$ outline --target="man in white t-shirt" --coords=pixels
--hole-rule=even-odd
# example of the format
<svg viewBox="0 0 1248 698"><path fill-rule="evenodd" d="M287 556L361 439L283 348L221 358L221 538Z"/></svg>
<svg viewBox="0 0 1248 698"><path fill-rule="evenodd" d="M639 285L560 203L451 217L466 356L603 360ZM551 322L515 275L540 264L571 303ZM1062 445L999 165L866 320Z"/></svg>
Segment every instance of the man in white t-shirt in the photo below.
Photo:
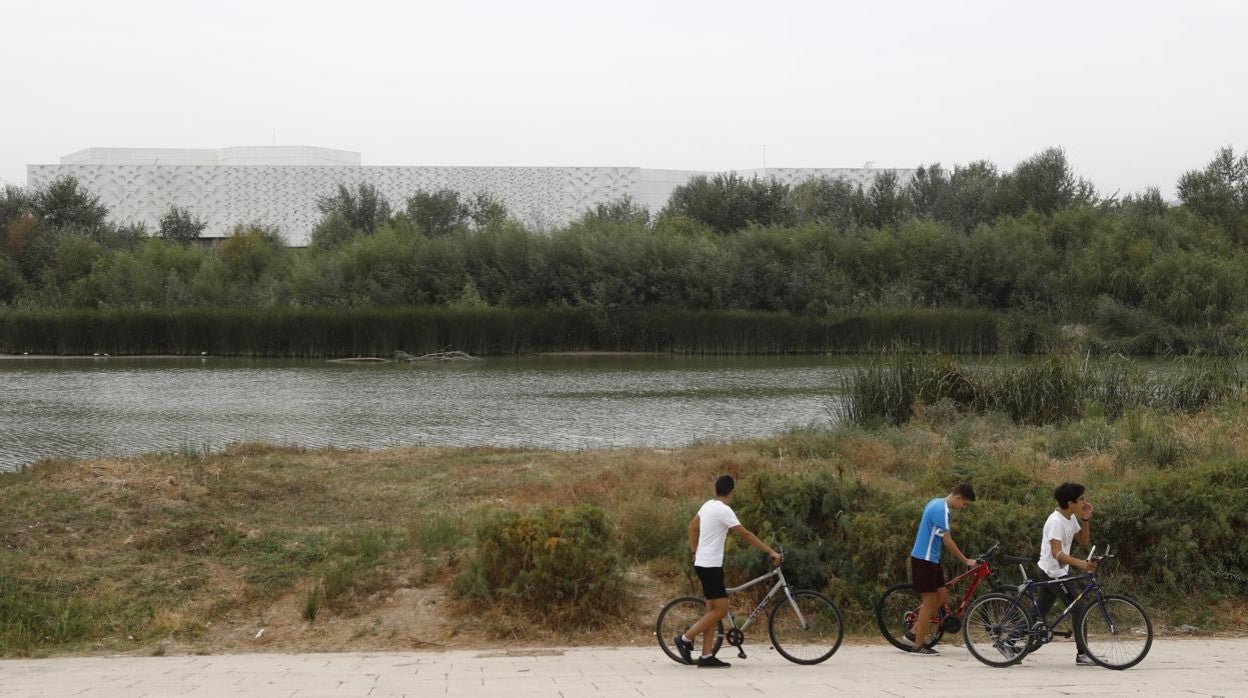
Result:
<svg viewBox="0 0 1248 698"><path fill-rule="evenodd" d="M689 546L694 555L694 568L701 583L708 608L706 614L687 630L673 639L674 644L687 664L693 664L693 638L703 634L702 655L696 661L697 666L704 668L725 668L731 665L713 656L715 627L728 613L728 599L724 580L723 559L725 542L728 531L736 532L751 545L769 555L775 565L780 565L780 555L742 525L729 505L736 484L730 475L722 475L715 482L716 497L704 503L688 526Z"/></svg>
<svg viewBox="0 0 1248 698"><path fill-rule="evenodd" d="M1050 514L1044 525L1038 566L1051 579L1059 579L1070 575L1070 566L1087 573L1093 571L1098 567L1095 561L1078 559L1070 554L1072 543L1077 540L1083 546L1090 545L1090 520L1095 508L1085 500L1085 485L1067 482L1057 487L1054 493L1058 508ZM1064 598L1067 605L1077 598L1082 586L1078 581L1040 586L1036 594L1037 604L1042 615L1046 616L1059 595ZM1087 655L1086 648L1080 635L1075 632L1077 652L1076 665L1091 666L1095 665ZM1080 601L1073 611L1073 627L1078 627L1086 610L1086 602Z"/></svg>

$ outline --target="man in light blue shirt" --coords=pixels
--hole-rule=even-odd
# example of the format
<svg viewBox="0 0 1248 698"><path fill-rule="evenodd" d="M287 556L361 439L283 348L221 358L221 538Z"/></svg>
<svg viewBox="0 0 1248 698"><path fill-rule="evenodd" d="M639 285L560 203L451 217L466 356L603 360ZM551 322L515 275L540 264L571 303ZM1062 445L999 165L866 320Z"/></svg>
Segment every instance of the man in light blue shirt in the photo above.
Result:
<svg viewBox="0 0 1248 698"><path fill-rule="evenodd" d="M953 539L950 528L950 510L964 508L977 498L970 483L963 483L954 487L947 497L931 499L924 507L910 558L913 590L921 594L922 602L918 617L913 628L915 653L921 655L937 655L936 650L925 645L930 621L947 600L948 593L940 564L941 547L948 548L961 562L972 568L978 563L964 555Z"/></svg>

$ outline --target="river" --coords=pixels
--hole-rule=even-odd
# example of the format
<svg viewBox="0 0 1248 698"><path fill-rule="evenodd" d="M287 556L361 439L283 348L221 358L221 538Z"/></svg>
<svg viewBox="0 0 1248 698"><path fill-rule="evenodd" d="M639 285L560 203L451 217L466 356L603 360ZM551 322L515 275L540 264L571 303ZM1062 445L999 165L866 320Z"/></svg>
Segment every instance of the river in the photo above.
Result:
<svg viewBox="0 0 1248 698"><path fill-rule="evenodd" d="M43 457L102 457L165 451L203 453L246 440L305 446L373 449L414 445L486 445L573 449L637 446L678 447L695 441L758 437L809 424L830 424L841 402L837 394L842 376L866 360L862 357L775 357L632 355L564 355L490 358L479 362L434 364L349 364L319 361L178 358L0 359L0 469L9 470Z"/></svg>

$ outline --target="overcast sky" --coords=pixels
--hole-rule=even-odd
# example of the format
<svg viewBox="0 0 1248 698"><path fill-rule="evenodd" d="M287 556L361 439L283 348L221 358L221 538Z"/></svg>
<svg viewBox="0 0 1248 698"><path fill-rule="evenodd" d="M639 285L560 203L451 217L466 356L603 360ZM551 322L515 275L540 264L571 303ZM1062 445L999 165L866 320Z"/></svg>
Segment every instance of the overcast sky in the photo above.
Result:
<svg viewBox="0 0 1248 698"><path fill-rule="evenodd" d="M1073 165L1106 193L1158 186L1169 197L1181 172L1203 166L1221 145L1248 146L1248 2L850 2L650 2L440 0L436 2L244 2L0 0L0 179L24 184L26 164L57 163L62 155L87 147L221 147L235 145L311 145L360 151L365 165L578 165L720 170L760 167L771 167L912 166L937 160L947 166L985 157L1006 168L1048 145L1064 146Z"/></svg>

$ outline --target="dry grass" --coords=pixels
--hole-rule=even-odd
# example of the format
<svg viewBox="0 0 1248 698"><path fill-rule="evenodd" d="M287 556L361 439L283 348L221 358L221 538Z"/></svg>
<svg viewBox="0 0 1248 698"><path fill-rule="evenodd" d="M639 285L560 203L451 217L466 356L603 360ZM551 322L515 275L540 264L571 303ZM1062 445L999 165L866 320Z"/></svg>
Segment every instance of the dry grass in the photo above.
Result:
<svg viewBox="0 0 1248 698"><path fill-rule="evenodd" d="M682 562L684 526L717 475L833 469L917 501L932 494L926 474L970 459L1014 467L1045 481L1071 479L1110 484L1116 476L1160 467L1144 460L1120 420L1108 448L1058 459L1047 452L1060 426L1015 426L989 416L923 421L872 431L850 428L836 432L804 430L766 440L695 445L687 448L559 452L493 448L410 448L371 452L297 449L244 443L204 457L154 453L136 458L44 462L24 473L0 476L0 571L39 599L86 602L83 632L59 642L6 639L4 654L107 651L204 651L388 649L578 642L649 644L650 624L662 599L694 590ZM628 578L638 598L631 621L605 629L538 630L503 610L469 614L445 591L468 554L473 526L490 510L582 503L599 504L613 521L631 561ZM1191 414L1149 417L1142 429L1167 430L1183 442L1190 459L1248 458L1244 405ZM324 602L312 623L301 618L309 589L323 583L331 567L343 573L341 597ZM1231 599L1226 618L1242 618L1245 604Z"/></svg>

